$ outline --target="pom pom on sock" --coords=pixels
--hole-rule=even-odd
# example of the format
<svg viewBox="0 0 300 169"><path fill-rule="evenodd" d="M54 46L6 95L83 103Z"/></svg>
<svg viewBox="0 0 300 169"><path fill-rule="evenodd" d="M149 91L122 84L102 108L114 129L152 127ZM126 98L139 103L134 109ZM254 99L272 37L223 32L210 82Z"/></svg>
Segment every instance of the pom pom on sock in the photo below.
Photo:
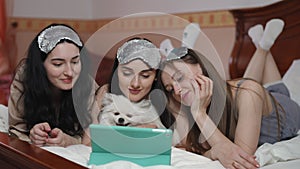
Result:
<svg viewBox="0 0 300 169"><path fill-rule="evenodd" d="M171 39L167 39L163 40L160 44L160 51L164 56L168 56L168 55L174 48L170 40Z"/></svg>
<svg viewBox="0 0 300 169"><path fill-rule="evenodd" d="M260 24L258 24L254 26L250 28L249 27L248 34L252 40L252 41L257 48L258 46L260 41L263 35L263 26Z"/></svg>
<svg viewBox="0 0 300 169"><path fill-rule="evenodd" d="M259 46L265 50L270 50L270 49L279 35L282 31L284 26L284 22L280 19L273 19L269 21L268 21L265 28L263 35L259 43Z"/></svg>
<svg viewBox="0 0 300 169"><path fill-rule="evenodd" d="M185 28L183 32L182 42L182 46L185 47L191 48L191 49L193 48L196 41L201 31L200 28L199 24L195 23L191 23L189 24L185 27Z"/></svg>

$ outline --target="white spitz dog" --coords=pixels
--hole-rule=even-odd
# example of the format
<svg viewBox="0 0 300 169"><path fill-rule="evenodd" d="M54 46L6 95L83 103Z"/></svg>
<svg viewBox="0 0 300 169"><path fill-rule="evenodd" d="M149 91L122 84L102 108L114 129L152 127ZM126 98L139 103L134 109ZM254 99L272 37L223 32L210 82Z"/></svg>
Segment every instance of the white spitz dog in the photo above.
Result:
<svg viewBox="0 0 300 169"><path fill-rule="evenodd" d="M161 122L158 114L155 108L152 104L150 100L143 99L142 101L138 102L132 102L126 97L122 95L117 95L109 93L106 93L102 101L102 108L99 115L99 123L103 125L109 125L130 126L134 126L146 124L154 124L159 128L165 128L165 127Z"/></svg>

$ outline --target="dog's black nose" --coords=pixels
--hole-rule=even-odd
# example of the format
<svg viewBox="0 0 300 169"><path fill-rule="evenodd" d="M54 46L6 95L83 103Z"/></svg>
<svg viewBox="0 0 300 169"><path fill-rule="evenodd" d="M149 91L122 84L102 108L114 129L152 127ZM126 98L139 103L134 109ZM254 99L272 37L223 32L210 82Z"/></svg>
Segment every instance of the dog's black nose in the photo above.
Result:
<svg viewBox="0 0 300 169"><path fill-rule="evenodd" d="M118 121L118 123L123 124L125 120L123 119L125 118L119 118Z"/></svg>

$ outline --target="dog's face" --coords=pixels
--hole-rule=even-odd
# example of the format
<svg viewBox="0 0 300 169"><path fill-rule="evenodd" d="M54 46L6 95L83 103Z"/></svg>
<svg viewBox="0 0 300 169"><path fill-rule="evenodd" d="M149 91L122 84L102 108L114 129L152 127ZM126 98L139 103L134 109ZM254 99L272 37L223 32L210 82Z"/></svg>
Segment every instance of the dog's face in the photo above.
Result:
<svg viewBox="0 0 300 169"><path fill-rule="evenodd" d="M154 108L154 112L153 110L153 105L152 107L150 101L142 101L138 103L134 103L130 102L130 100L124 96L120 95L116 95L108 93L106 93L106 94L102 101L102 107L101 111L99 115L99 120L100 124L112 125L127 126L135 126L141 124L145 124L150 123L154 121L159 118Z"/></svg>
<svg viewBox="0 0 300 169"><path fill-rule="evenodd" d="M135 125L131 122L133 121L129 119L133 117L132 116L131 114L126 114L118 112L113 112L115 113L109 113L108 115L112 117L110 117L111 119L111 123L114 125L122 126L126 126Z"/></svg>

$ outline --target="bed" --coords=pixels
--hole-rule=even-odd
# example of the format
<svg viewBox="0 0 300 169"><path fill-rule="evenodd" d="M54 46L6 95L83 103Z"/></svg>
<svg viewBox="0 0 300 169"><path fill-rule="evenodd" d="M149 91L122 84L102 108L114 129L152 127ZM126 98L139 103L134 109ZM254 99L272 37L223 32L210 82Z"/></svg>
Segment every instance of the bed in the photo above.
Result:
<svg viewBox="0 0 300 169"><path fill-rule="evenodd" d="M16 138L11 137L6 133L0 132L0 164L1 168L10 169L15 169L19 168L26 169L38 169L36 168L43 169L63 169L67 168L78 169L83 169L87 168L78 164L59 156L42 149L38 147L33 146L26 142L20 140Z"/></svg>
<svg viewBox="0 0 300 169"><path fill-rule="evenodd" d="M252 26L259 23L264 24L270 19L276 17L284 19L286 23L283 33L280 36L271 50L279 67L281 74L284 75L295 59L300 59L300 0L287 0L275 4L257 9L251 9L235 10L231 11L236 21L236 39L229 64L231 78L237 78L242 76L255 48L247 34L247 30ZM180 168L189 169L199 169L203 168L208 169L221 169L224 167L217 161L213 161L202 156L193 154L176 148L172 148L172 166L158 166L142 167L130 162L122 161L118 161L99 166L91 166L87 165L91 148L83 145L74 145L65 148L59 147L42 147L43 150L46 150L80 165L80 167L87 168L93 168L97 169L112 168L155 169L176 169ZM262 145L257 151L256 154L259 159L263 169L279 169L283 168L298 169L300 164L300 134L296 137L286 141L279 142L273 145L267 144ZM13 161L19 166L28 165L28 160L33 158L22 154L18 156L20 160ZM112 59L108 59L102 63L106 65L105 69L110 71L111 65L106 63L112 63ZM107 82L108 78L98 79L98 83L102 84ZM14 145L0 144L0 147L10 147ZM0 158L5 158L8 154L2 153ZM33 149L37 150L39 148L33 147L27 149ZM1 131L4 132L7 130L7 126ZM108 72L99 71L105 74L108 74ZM96 77L103 77L103 74L98 76ZM74 164L69 164L70 168ZM297 76L298 80L300 76Z"/></svg>
<svg viewBox="0 0 300 169"><path fill-rule="evenodd" d="M284 75L296 59L300 59L300 0L287 0L281 2L260 8L250 9L234 10L230 11L234 16L236 24L236 38L233 50L230 58L229 65L230 74L231 78L238 78L242 76L251 57L254 52L255 47L247 34L248 29L252 26L259 23L264 25L270 18L280 18L285 20L285 27L282 34L281 34L271 50L279 67L281 75ZM290 140L279 142L275 144L264 144L256 151L257 158L259 159L263 169L277 169L285 168L294 169L299 168L300 162L300 134L298 136ZM89 168L128 168L141 169L145 168L149 169L162 168L170 169L183 168L187 169L196 168L206 168L218 169L224 167L217 161L213 161L202 156L196 155L173 147L172 152L172 166L162 166L142 167L126 161L119 161L100 166L85 166ZM83 159L80 161L76 161L82 164L86 163L89 157L88 154L81 154L82 157L76 159ZM65 152L65 156L72 158L70 154L75 154L71 151L77 151L75 147L71 146L68 150L69 154ZM90 152L90 148L81 145L82 152ZM57 152L57 151L61 152L61 148L46 148L50 151Z"/></svg>
<svg viewBox="0 0 300 169"><path fill-rule="evenodd" d="M47 150L53 153L68 159L83 166L87 168L99 169L116 168L144 169L183 169L224 169L224 168L219 161L213 161L203 156L198 155L176 148L172 148L171 162L171 166L161 165L143 167L133 163L126 161L117 161L102 165L95 166L87 165L91 148L87 146L83 145L73 145L66 148L58 147L43 147L43 149ZM273 145L267 144L262 145L257 151L256 156L260 159L261 169L280 169L284 168L293 169L298 169L300 162L300 134L298 136L290 140L279 142Z"/></svg>
<svg viewBox="0 0 300 169"><path fill-rule="evenodd" d="M249 28L257 24L265 25L266 22L272 18L282 18L285 22L285 26L283 31L271 49L271 51L278 66L280 72L283 77L283 81L287 86L291 92L291 96L300 106L300 38L300 1L296 0L285 0L272 5L256 9L251 9L235 10L231 11L235 19L236 25L236 37L234 46L231 57L230 56L229 69L231 78L237 78L242 77L250 60L252 55L255 51L255 47L247 33ZM300 146L300 140L296 140L293 144L279 142L278 144L270 149L267 148L268 144L264 145L257 150L259 157L267 159L271 153L274 159L274 152L279 154L286 153L281 158L288 158L294 155L296 160L282 160L286 162L275 162L275 164L267 165L263 168L269 169L280 168L299 168L300 162L299 156ZM291 155L287 150L285 153L284 149L288 149L295 154Z"/></svg>

